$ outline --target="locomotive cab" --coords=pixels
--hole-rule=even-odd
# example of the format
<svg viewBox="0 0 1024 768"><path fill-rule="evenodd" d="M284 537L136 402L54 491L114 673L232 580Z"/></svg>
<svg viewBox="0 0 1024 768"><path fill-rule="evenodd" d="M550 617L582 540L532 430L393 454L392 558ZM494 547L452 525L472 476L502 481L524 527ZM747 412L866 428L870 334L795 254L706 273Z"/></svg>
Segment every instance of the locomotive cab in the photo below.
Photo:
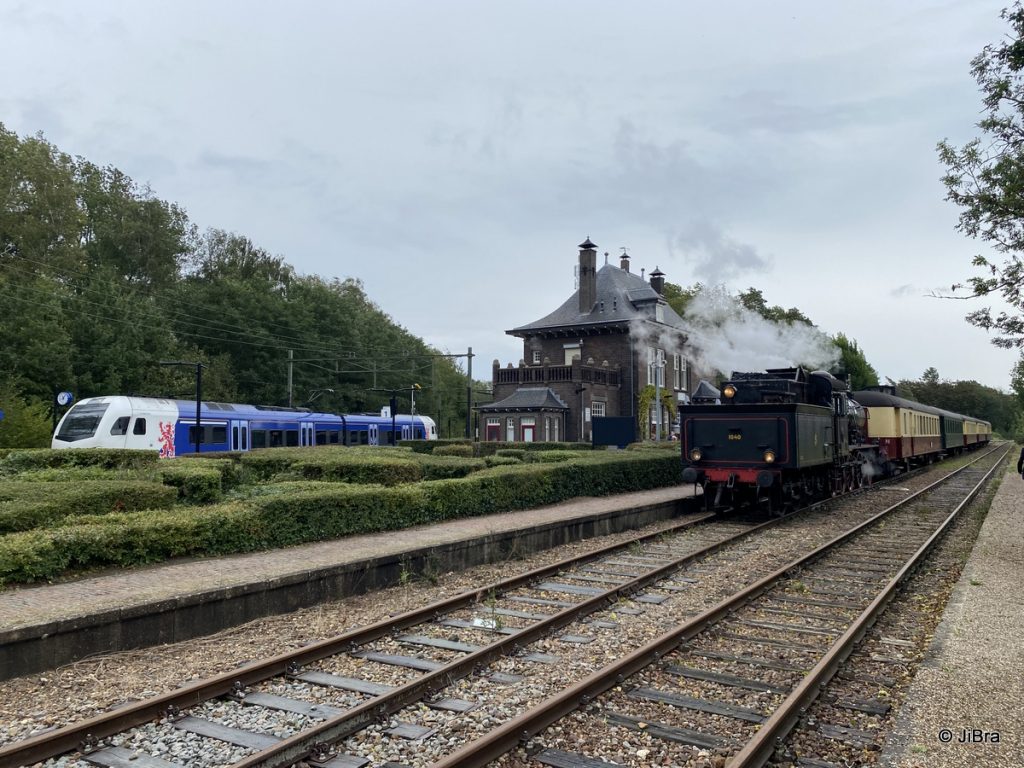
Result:
<svg viewBox="0 0 1024 768"><path fill-rule="evenodd" d="M683 481L702 485L707 507L721 509L751 502L767 504L770 509L781 509L796 500L816 497L861 484L860 464L850 451L850 421L860 418L860 407L850 402L847 385L824 371L808 372L800 367L736 374L721 385L721 406L701 405L680 407L683 460Z"/></svg>

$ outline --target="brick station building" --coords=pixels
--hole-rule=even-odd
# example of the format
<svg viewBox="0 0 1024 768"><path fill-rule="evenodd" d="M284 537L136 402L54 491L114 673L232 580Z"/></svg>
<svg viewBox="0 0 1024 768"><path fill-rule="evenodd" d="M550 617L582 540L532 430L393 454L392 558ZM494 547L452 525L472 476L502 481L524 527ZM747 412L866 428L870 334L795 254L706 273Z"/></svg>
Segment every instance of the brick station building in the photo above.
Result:
<svg viewBox="0 0 1024 768"><path fill-rule="evenodd" d="M684 356L684 322L662 297L666 276L656 267L647 281L630 271L629 256L624 253L618 266L607 263L597 269L597 246L587 238L579 247L578 288L560 307L538 320L505 332L523 339L523 357L517 365L493 363L494 402L478 408L479 439L487 441L590 441L592 417L611 416L637 416L641 401L651 401L648 423L653 423L656 413L649 393L642 399L643 389L659 380L662 390L670 391L678 402L691 388L692 367ZM663 436L670 428L668 412L662 409Z"/></svg>

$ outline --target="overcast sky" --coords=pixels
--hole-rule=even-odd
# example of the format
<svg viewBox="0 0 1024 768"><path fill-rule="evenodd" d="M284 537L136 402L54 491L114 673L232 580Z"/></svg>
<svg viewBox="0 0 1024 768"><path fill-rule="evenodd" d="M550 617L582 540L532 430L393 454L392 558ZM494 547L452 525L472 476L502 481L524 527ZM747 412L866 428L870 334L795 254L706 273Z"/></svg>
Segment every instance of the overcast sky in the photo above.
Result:
<svg viewBox="0 0 1024 768"><path fill-rule="evenodd" d="M969 259L983 247L955 232L957 209L945 199L935 144L944 137L959 145L976 135L981 100L968 68L971 57L1006 33L998 1L848 2L432 2L16 2L0 0L0 122L22 135L40 132L64 151L116 167L187 210L196 225L236 231L290 262L300 273L361 278L370 297L404 327L443 349L476 352L474 372L487 379L492 359L517 363L523 346L503 331L547 315L572 293L578 243L588 236L616 263L621 247L629 247L634 272L659 266L671 283L723 283L734 290L757 286L771 304L800 307L822 330L856 338L881 377L916 378L930 365L947 379L973 379L1005 390L1017 353L991 347L987 334L962 320L976 304L928 297L974 274Z"/></svg>

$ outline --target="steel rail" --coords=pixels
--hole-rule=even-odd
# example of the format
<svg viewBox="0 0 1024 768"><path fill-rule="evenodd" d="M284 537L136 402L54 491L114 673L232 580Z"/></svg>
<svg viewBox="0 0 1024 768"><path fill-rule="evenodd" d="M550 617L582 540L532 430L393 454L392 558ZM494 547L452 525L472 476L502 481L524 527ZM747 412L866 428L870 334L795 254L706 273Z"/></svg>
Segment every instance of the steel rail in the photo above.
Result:
<svg viewBox="0 0 1024 768"><path fill-rule="evenodd" d="M774 519L758 524L685 555L563 610L451 662L438 670L426 673L417 679L386 693L367 700L336 716L281 741L233 764L231 768L283 768L308 757L317 749L336 742L426 697L441 691L456 680L467 676L496 658L518 652L520 648L582 617L612 605L618 600L670 575L684 566L718 551L763 529L777 525L787 517Z"/></svg>
<svg viewBox="0 0 1024 768"><path fill-rule="evenodd" d="M890 602L901 585L906 580L974 498L996 470L1000 468L1008 453L1008 447L1003 455L929 537L904 564L897 573L840 638L836 640L826 653L740 751L728 763L729 768L758 768L766 763L774 751L776 744L780 743L797 722L802 712L817 698L825 684L831 679Z"/></svg>
<svg viewBox="0 0 1024 768"><path fill-rule="evenodd" d="M430 768L481 768L577 709L657 660L762 594L794 571L804 567L923 495L940 486L997 450L993 449L818 547L811 552L788 563L681 625L551 697L535 707L433 764Z"/></svg>
<svg viewBox="0 0 1024 768"><path fill-rule="evenodd" d="M284 675L295 666L302 666L430 620L440 615L478 603L489 595L507 592L570 567L584 564L624 549L698 526L714 519L715 514L703 513L694 518L680 522L654 533L647 534L545 566L414 609L393 617L255 663L246 667L205 679L113 711L102 713L80 722L0 747L0 768L13 768L38 762L94 744L107 737L152 720L170 715L274 677ZM768 524L762 524L720 542L722 546Z"/></svg>

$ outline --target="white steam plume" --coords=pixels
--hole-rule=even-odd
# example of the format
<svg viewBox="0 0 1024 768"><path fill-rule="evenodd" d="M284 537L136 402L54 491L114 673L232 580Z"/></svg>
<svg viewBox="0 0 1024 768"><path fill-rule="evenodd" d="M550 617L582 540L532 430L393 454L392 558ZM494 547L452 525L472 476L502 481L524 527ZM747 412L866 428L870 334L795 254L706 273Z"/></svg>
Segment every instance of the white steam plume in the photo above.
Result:
<svg viewBox="0 0 1024 768"><path fill-rule="evenodd" d="M684 317L684 331L688 336L685 353L703 371L717 370L728 375L735 371L759 371L767 369L802 365L829 370L839 360L840 352L826 334L815 327L800 323L774 323L745 308L721 286L704 288L688 305Z"/></svg>

